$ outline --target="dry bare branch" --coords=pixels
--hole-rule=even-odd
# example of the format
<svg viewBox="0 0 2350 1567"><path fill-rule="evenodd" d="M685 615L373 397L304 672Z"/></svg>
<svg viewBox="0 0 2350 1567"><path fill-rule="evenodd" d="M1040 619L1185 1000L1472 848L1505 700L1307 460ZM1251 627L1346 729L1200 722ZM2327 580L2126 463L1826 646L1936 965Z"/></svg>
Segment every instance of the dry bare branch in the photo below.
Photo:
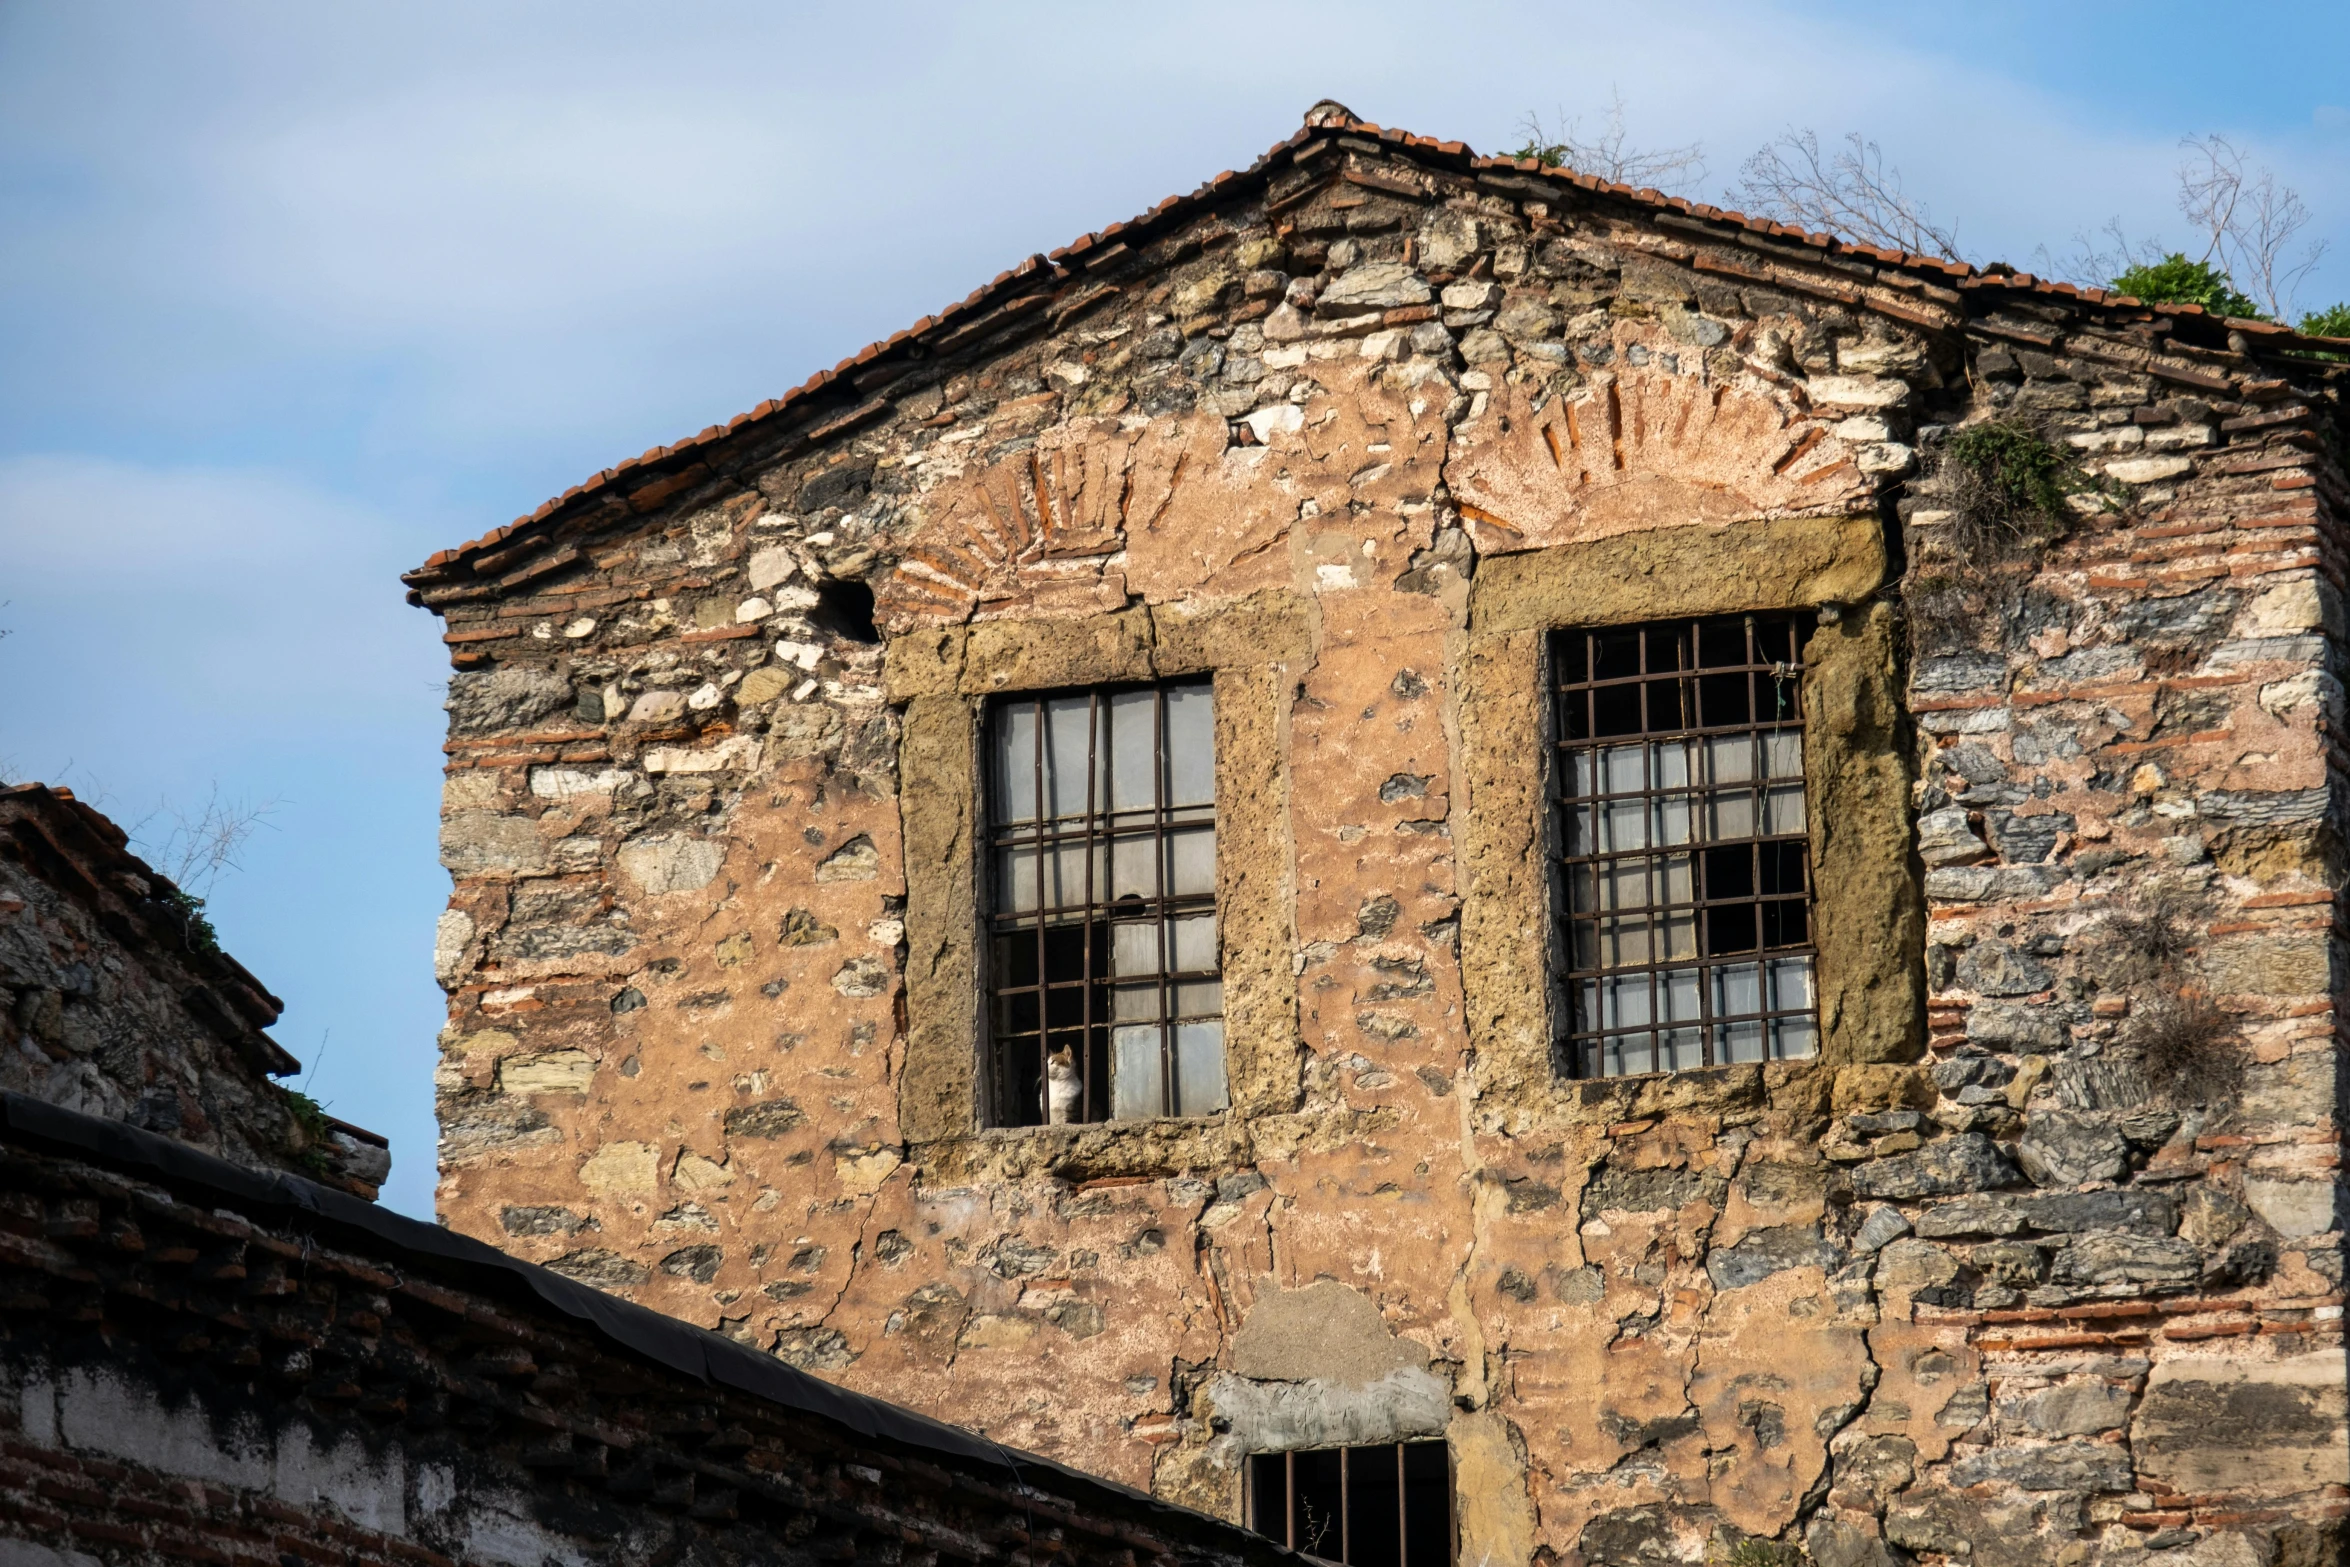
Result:
<svg viewBox="0 0 2350 1567"><path fill-rule="evenodd" d="M2182 213L2207 237L2203 259L2221 268L2274 319L2289 320L2299 285L2320 260L2327 246L2321 240L2295 251L2295 237L2308 225L2312 216L2296 191L2279 183L2272 169L2250 164L2247 153L2217 133L2182 140L2187 155L2179 169L2179 202Z"/></svg>
<svg viewBox="0 0 2350 1567"><path fill-rule="evenodd" d="M1625 122L1625 103L1619 90L1612 89L1603 128L1592 139L1583 137L1581 120L1559 109L1552 125L1546 127L1538 115L1529 112L1519 125L1527 140L1515 156L1536 158L1549 166L1562 166L1616 183L1681 193L1704 178L1706 167L1701 143L1654 149L1637 148L1630 143Z"/></svg>
<svg viewBox="0 0 2350 1567"><path fill-rule="evenodd" d="M237 856L254 832L265 824L280 802L274 799L255 804L223 800L216 782L201 807L190 814L165 801L131 827L128 835L141 846L150 862L182 890L197 898L205 897L223 870L241 869Z"/></svg>
<svg viewBox="0 0 2350 1567"><path fill-rule="evenodd" d="M1725 198L1749 213L1813 230L1824 230L1884 248L1956 258L1962 254L1955 228L1936 223L1927 204L1904 191L1898 169L1886 166L1880 146L1853 131L1831 152L1825 152L1815 131L1790 129L1749 158L1739 170L1739 186Z"/></svg>

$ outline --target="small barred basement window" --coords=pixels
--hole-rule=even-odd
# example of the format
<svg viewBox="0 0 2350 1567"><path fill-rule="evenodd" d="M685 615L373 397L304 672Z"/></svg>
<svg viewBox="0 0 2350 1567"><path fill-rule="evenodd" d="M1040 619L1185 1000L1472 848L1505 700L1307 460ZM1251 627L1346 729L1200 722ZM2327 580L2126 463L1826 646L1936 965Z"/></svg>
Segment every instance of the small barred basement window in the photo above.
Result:
<svg viewBox="0 0 2350 1567"><path fill-rule="evenodd" d="M1441 1440L1252 1455L1248 1472L1248 1516L1251 1528L1298 1551L1349 1567L1443 1567L1452 1561L1454 1536L1447 1445Z"/></svg>
<svg viewBox="0 0 2350 1567"><path fill-rule="evenodd" d="M1568 1059L1579 1076L1601 1077L1810 1056L1818 1037L1804 767L1801 651L1809 617L1756 614L1562 632L1554 638L1556 851L1563 893Z"/></svg>
<svg viewBox="0 0 2350 1567"><path fill-rule="evenodd" d="M1227 1106L1217 921L1213 690L1208 680L998 699L987 712L988 935L992 1125L1019 1126L1213 1113Z"/></svg>

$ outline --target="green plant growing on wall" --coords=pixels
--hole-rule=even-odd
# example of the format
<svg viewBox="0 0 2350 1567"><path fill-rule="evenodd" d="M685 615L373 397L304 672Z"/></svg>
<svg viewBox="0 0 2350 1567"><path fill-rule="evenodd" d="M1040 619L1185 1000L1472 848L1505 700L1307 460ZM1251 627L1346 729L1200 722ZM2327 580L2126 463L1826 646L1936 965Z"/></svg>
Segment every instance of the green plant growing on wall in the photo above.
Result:
<svg viewBox="0 0 2350 1567"><path fill-rule="evenodd" d="M295 1158L314 1174L323 1175L332 1171L332 1127L323 1107L308 1095L297 1090L280 1088L285 1107L298 1134L299 1146L293 1150Z"/></svg>
<svg viewBox="0 0 2350 1567"><path fill-rule="evenodd" d="M1991 421L1954 430L1931 454L1920 502L1943 514L1940 525L1913 533L1910 569L1904 584L1904 601L1913 644L1919 652L1939 651L1963 644L1998 612L1998 584L2009 568L2029 559L2065 535L2076 519L2075 497L2100 493L2101 486L2031 427L2014 421Z"/></svg>

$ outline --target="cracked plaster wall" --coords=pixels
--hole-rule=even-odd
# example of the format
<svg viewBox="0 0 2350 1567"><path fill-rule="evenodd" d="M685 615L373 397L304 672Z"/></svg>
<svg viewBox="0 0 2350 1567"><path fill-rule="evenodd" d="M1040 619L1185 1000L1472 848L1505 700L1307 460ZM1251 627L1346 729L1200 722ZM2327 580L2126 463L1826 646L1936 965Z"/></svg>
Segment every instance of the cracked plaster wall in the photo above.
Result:
<svg viewBox="0 0 2350 1567"><path fill-rule="evenodd" d="M2334 1007L2341 478L2329 371L2180 347L2147 317L1990 290L1974 296L1756 239L1699 238L1607 198L1440 175L1374 150L1339 150L1273 198L1241 197L1137 257L1123 284L896 380L853 431L738 462L588 534L576 560L512 588L430 592L458 652L443 852L458 884L443 926L442 1213L451 1224L839 1379L1170 1497L1230 1513L1242 1441L1449 1423L1464 1561L1690 1562L1746 1534L1805 1542L1817 1562L2204 1562L2316 1549L2344 1505ZM1740 605L1828 606L1809 681L1830 1048L1821 1061L1581 1084L1548 1068L1536 650L1549 625ZM971 744L986 693L1181 669L1218 671L1223 852L1238 1110L1209 1120L989 1133L972 1122ZM1970 620L1928 624L1912 560L1951 524L1917 455L1954 422L2017 417L2077 454L2111 497ZM1246 1359L1263 1313L1343 1285L1411 1362L1352 1383ZM2225 1096L2150 1069L2132 1019L2160 1018L2183 983L2226 1019L2197 1049L2237 1073ZM2275 1404L2306 1435L2272 1452L2233 1411ZM835 584L874 585L874 639L850 634Z"/></svg>

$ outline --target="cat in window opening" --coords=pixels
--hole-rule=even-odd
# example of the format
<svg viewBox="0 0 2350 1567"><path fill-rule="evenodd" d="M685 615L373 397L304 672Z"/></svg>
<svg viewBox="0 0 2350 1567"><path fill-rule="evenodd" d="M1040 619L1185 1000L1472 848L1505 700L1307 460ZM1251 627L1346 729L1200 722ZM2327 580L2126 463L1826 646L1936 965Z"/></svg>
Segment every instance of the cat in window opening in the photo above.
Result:
<svg viewBox="0 0 2350 1567"><path fill-rule="evenodd" d="M1045 1088L1047 1120L1050 1125L1071 1124L1075 1119L1082 1086L1071 1048L1063 1045L1048 1056Z"/></svg>

